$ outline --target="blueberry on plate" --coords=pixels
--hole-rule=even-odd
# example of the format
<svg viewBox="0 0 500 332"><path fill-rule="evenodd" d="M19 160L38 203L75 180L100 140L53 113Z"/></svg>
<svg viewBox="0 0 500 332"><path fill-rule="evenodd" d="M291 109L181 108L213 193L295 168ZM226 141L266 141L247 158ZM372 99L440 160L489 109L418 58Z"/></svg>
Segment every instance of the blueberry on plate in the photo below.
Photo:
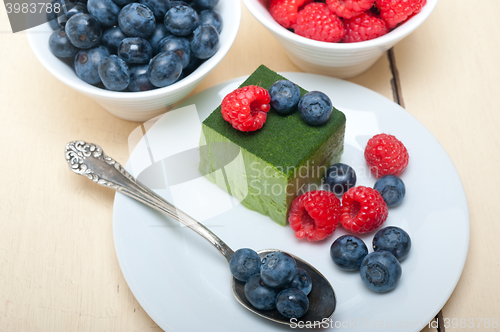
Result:
<svg viewBox="0 0 500 332"><path fill-rule="evenodd" d="M118 24L122 30L127 36L134 37L141 37L146 39L150 37L153 33L155 29L156 25L156 21L153 12L147 7L141 4L137 3L131 3L122 8L118 16Z"/></svg>
<svg viewBox="0 0 500 332"><path fill-rule="evenodd" d="M149 67L148 65L141 65L135 66L130 68L130 81L128 86L128 90L133 92L146 91L151 90L157 88L153 85L152 85L147 76L147 72Z"/></svg>
<svg viewBox="0 0 500 332"><path fill-rule="evenodd" d="M116 25L121 8L111 0L88 0L87 6L89 13L98 19L102 26L109 27Z"/></svg>
<svg viewBox="0 0 500 332"><path fill-rule="evenodd" d="M120 91L124 90L128 87L130 79L130 72L128 67L126 63L122 59L115 55L110 55L102 60L99 65L98 70L99 76L104 85L108 90L115 91Z"/></svg>
<svg viewBox="0 0 500 332"><path fill-rule="evenodd" d="M389 226L381 229L376 233L373 239L373 247L374 251L379 251L383 250L392 253L400 262L407 257L411 248L411 241L410 237L407 232L402 229L398 227L393 226Z"/></svg>
<svg viewBox="0 0 500 332"><path fill-rule="evenodd" d="M87 83L95 85L101 82L98 71L99 63L105 58L110 55L108 49L103 46L99 46L88 50L80 50L75 57L74 64L75 71L78 77Z"/></svg>
<svg viewBox="0 0 500 332"><path fill-rule="evenodd" d="M219 35L216 29L211 25L203 24L198 27L194 32L191 41L191 49L194 56L200 59L207 59L211 57L216 53L219 48Z"/></svg>
<svg viewBox="0 0 500 332"><path fill-rule="evenodd" d="M292 281L295 276L297 267L294 259L289 255L280 251L276 251L267 255L262 259L262 263L260 272L262 279L266 285L276 288L284 287Z"/></svg>
<svg viewBox="0 0 500 332"><path fill-rule="evenodd" d="M49 39L49 46L50 50L56 57L63 58L71 58L75 56L80 50L72 44L67 37L66 32L62 29L58 29L52 33Z"/></svg>
<svg viewBox="0 0 500 332"><path fill-rule="evenodd" d="M330 255L334 263L341 269L347 271L355 271L359 269L363 260L368 253L368 249L366 245L360 238L350 235L343 235L336 239L331 246L330 251Z"/></svg>
<svg viewBox="0 0 500 332"><path fill-rule="evenodd" d="M223 23L221 15L216 10L208 9L200 12L199 17L199 23L200 25L205 24L209 24L215 27L218 33L220 34L222 30Z"/></svg>
<svg viewBox="0 0 500 332"><path fill-rule="evenodd" d="M305 94L300 100L298 106L299 112L303 120L308 124L314 126L319 126L327 122L332 114L333 108L332 102L328 96L322 92L316 91L312 91Z"/></svg>
<svg viewBox="0 0 500 332"><path fill-rule="evenodd" d="M171 34L166 28L163 22L157 22L156 25L155 30L148 40L153 50L153 54L156 55L158 52L158 45L160 41Z"/></svg>
<svg viewBox="0 0 500 332"><path fill-rule="evenodd" d="M140 3L148 7L153 13L157 21L161 21L165 18L164 17L167 12L171 7L170 0L140 0Z"/></svg>
<svg viewBox="0 0 500 332"><path fill-rule="evenodd" d="M303 269L299 268L297 268L295 276L292 280L286 287L287 288L295 288L300 290L306 295L308 295L312 289L312 282L311 278L307 272Z"/></svg>
<svg viewBox="0 0 500 332"><path fill-rule="evenodd" d="M151 61L149 65L148 74L147 72L148 78L153 85L157 87L164 87L172 84L178 80L181 75L182 71L182 62L178 55L172 52L163 52L156 55Z"/></svg>
<svg viewBox="0 0 500 332"><path fill-rule="evenodd" d="M309 308L309 301L307 297L301 290L294 288L287 288L278 294L276 301L276 307L278 311L284 316L288 318L299 318L305 315Z"/></svg>
<svg viewBox="0 0 500 332"><path fill-rule="evenodd" d="M246 282L254 275L260 273L261 261L259 256L254 250L246 248L242 248L234 252L234 253L229 262L230 268L232 274L236 279L241 281Z"/></svg>
<svg viewBox="0 0 500 332"><path fill-rule="evenodd" d="M244 287L244 292L247 299L255 308L262 310L270 310L276 307L276 300L279 290L270 287L264 284L259 274L254 274L246 283Z"/></svg>
<svg viewBox="0 0 500 332"><path fill-rule="evenodd" d="M351 188L355 186L357 179L356 174L353 168L345 164L341 163L337 163L332 165L326 170L324 178L324 184L327 190L331 191L337 196L341 196Z"/></svg>
<svg viewBox="0 0 500 332"><path fill-rule="evenodd" d="M98 20L94 17L88 14L81 13L73 16L66 22L65 31L69 39L73 45L79 48L84 49L88 49L93 47L97 45L100 41L102 34L101 26Z"/></svg>
<svg viewBox="0 0 500 332"><path fill-rule="evenodd" d="M62 11L57 18L57 21L60 26L64 28L68 19L77 14L82 13L88 14L87 8L84 4L76 3L69 2L64 4Z"/></svg>
<svg viewBox="0 0 500 332"><path fill-rule="evenodd" d="M269 92L271 99L270 104L279 114L286 115L290 114L296 110L299 101L301 96L301 92L297 85L287 80L278 80L270 87Z"/></svg>
<svg viewBox="0 0 500 332"><path fill-rule="evenodd" d="M118 47L117 54L121 58L129 64L148 64L152 56L153 50L149 43L146 39L139 37L130 37L122 40Z"/></svg>
<svg viewBox="0 0 500 332"><path fill-rule="evenodd" d="M387 175L378 179L374 185L374 189L378 191L381 195L386 203L388 207L394 207L402 203L406 191L405 186L402 180L398 177L394 175Z"/></svg>
<svg viewBox="0 0 500 332"><path fill-rule="evenodd" d="M181 59L183 68L187 67L190 62L191 56L191 52L190 43L187 38L179 37L172 35L170 35L161 40L158 44L158 53L171 51L178 55Z"/></svg>
<svg viewBox="0 0 500 332"><path fill-rule="evenodd" d="M180 5L171 8L166 14L164 18L164 23L167 29L173 34L177 36L187 36L193 32L197 28L199 24L199 18L197 13L194 9L189 6Z"/></svg>
<svg viewBox="0 0 500 332"><path fill-rule="evenodd" d="M377 251L369 254L364 258L361 264L360 271L361 278L367 287L376 292L387 292L395 288L399 279L400 279L402 272L401 265L394 255L387 251Z"/></svg>
<svg viewBox="0 0 500 332"><path fill-rule="evenodd" d="M212 9L218 4L219 0L193 0L193 3L200 7L200 8L207 9Z"/></svg>
<svg viewBox="0 0 500 332"><path fill-rule="evenodd" d="M126 38L128 38L127 37L120 28L119 26L115 26L105 31L104 32L102 36L102 45L106 46L112 54L117 54L118 47L122 40Z"/></svg>

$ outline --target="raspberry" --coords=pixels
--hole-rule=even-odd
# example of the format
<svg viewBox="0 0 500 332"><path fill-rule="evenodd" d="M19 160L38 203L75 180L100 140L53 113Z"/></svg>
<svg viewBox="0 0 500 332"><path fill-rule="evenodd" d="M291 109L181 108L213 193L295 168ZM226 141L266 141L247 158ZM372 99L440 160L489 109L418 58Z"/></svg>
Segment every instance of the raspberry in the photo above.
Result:
<svg viewBox="0 0 500 332"><path fill-rule="evenodd" d="M297 19L297 14L300 7L313 1L314 0L271 0L269 6L269 10L271 15L279 24L288 29L293 28L296 23Z"/></svg>
<svg viewBox="0 0 500 332"><path fill-rule="evenodd" d="M368 142L364 154L366 161L372 173L378 178L387 175L397 175L403 171L408 164L409 156L406 148L401 141L400 141L394 136L385 134L374 135Z"/></svg>
<svg viewBox="0 0 500 332"><path fill-rule="evenodd" d="M375 3L376 7L379 9L381 18L385 20L387 24L388 28L392 29L405 20L414 13L418 13L425 4L426 0L376 0Z"/></svg>
<svg viewBox="0 0 500 332"><path fill-rule="evenodd" d="M342 199L341 216L340 216L342 227L354 233L361 234L371 232L375 230L382 225L387 218L388 214L388 208L381 195L375 190L371 188L362 186L354 187L344 194Z"/></svg>
<svg viewBox="0 0 500 332"><path fill-rule="evenodd" d="M295 236L300 239L306 238L310 241L320 241L332 235L339 223L340 217L340 200L331 192L320 190L315 190L304 194L298 197L293 201L289 215L289 222L291 227L295 232Z"/></svg>
<svg viewBox="0 0 500 332"><path fill-rule="evenodd" d="M348 43L359 42L368 40L376 38L386 34L389 31L384 21L368 11L360 15L350 19L344 19L344 24L346 32L342 42Z"/></svg>
<svg viewBox="0 0 500 332"><path fill-rule="evenodd" d="M324 3L311 3L298 12L297 23L295 26L295 33L304 37L319 41L332 42L340 42L344 36L345 32L341 19L331 12Z"/></svg>
<svg viewBox="0 0 500 332"><path fill-rule="evenodd" d="M327 4L330 11L341 17L348 19L359 15L365 11L370 9L374 5L375 0L326 0L326 4Z"/></svg>
<svg viewBox="0 0 500 332"><path fill-rule="evenodd" d="M224 119L230 123L236 129L245 132L254 131L260 129L266 121L267 113L270 109L270 97L268 91L264 88L253 85L246 86L229 93L223 100L221 104L221 112Z"/></svg>

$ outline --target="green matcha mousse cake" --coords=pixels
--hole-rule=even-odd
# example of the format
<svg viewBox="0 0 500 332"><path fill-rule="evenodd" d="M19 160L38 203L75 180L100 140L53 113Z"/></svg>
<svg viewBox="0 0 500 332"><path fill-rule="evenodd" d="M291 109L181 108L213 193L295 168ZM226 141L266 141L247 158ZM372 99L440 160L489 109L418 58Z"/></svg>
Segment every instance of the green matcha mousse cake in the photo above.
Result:
<svg viewBox="0 0 500 332"><path fill-rule="evenodd" d="M202 123L200 171L210 180L241 201L244 206L268 216L281 225L286 225L289 208L296 197L303 192L315 189L329 165L339 162L343 150L346 118L342 112L334 108L331 117L326 124L316 127L306 124L301 118L298 111L286 116L278 114L272 107L267 114L267 120L262 128L253 132L242 132L235 129L223 119L220 105ZM261 65L240 87L254 85L269 89L275 81L286 79L263 65ZM308 92L299 87L302 95Z"/></svg>

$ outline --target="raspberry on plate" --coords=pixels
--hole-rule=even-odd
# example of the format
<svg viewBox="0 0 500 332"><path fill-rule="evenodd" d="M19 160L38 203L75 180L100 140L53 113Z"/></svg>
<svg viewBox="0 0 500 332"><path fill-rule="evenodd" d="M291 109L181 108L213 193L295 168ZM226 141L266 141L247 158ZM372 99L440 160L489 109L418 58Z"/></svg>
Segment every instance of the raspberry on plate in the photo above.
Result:
<svg viewBox="0 0 500 332"><path fill-rule="evenodd" d="M314 0L271 0L269 6L269 10L271 15L276 21L278 23L287 29L294 28L297 21L297 15L300 7L313 1Z"/></svg>
<svg viewBox="0 0 500 332"><path fill-rule="evenodd" d="M387 175L398 175L405 169L408 164L409 156L406 148L401 141L400 141L394 136L385 134L374 135L368 142L364 154L366 161L372 173L378 178Z"/></svg>
<svg viewBox="0 0 500 332"><path fill-rule="evenodd" d="M246 86L229 93L223 100L221 104L221 112L224 119L230 123L236 129L245 132L254 131L262 128L267 118L267 113L270 109L270 97L268 91L264 88L253 85Z"/></svg>
<svg viewBox="0 0 500 332"><path fill-rule="evenodd" d="M374 4L375 0L326 0L326 3L330 11L339 16L348 19L359 15L365 11L370 9Z"/></svg>
<svg viewBox="0 0 500 332"><path fill-rule="evenodd" d="M381 18L386 21L388 28L392 29L396 27L400 23L406 20L410 16L415 13L418 13L426 2L426 0L375 0L375 6L379 9Z"/></svg>
<svg viewBox="0 0 500 332"><path fill-rule="evenodd" d="M326 4L317 2L309 4L297 14L297 22L295 26L295 33L304 37L315 40L335 43L341 41L344 36L345 32L342 20L336 15L329 10Z"/></svg>
<svg viewBox="0 0 500 332"><path fill-rule="evenodd" d="M340 200L331 192L319 190L315 190L304 194L296 198L292 204L289 214L289 222L291 227L295 232L295 236L300 239L305 238L310 241L320 241L332 235L339 223L340 217Z"/></svg>
<svg viewBox="0 0 500 332"><path fill-rule="evenodd" d="M375 230L383 224L387 218L388 214L388 208L381 195L375 190L371 188L362 186L352 188L343 195L340 220L343 228L357 234L361 234L371 232Z"/></svg>
<svg viewBox="0 0 500 332"><path fill-rule="evenodd" d="M386 25L385 21L381 19L369 11L368 11L350 19L344 19L344 25L346 33L343 39L343 43L348 43L359 42L373 39L387 34L389 30Z"/></svg>

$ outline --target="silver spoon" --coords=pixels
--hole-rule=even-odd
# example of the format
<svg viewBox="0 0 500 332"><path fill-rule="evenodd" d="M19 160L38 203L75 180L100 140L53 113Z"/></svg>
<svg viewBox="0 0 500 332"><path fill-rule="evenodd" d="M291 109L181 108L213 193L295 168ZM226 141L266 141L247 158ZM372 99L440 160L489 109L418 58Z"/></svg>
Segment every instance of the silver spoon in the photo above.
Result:
<svg viewBox="0 0 500 332"><path fill-rule="evenodd" d="M193 230L211 243L226 259L229 263L234 251L217 236L202 224L180 210L134 178L118 163L113 159L107 156L98 145L81 141L74 141L66 144L65 156L71 170L77 174L83 175L100 185L114 189L167 215ZM308 312L301 318L292 322L280 314L276 309L270 310L259 310L253 307L246 298L244 292L244 283L233 278L231 283L233 294L239 303L255 314L278 323L290 325L302 322L316 322L320 323L330 319L334 312L336 305L336 299L334 291L327 279L313 267L298 257L291 255L297 261L297 266L307 271L312 280L313 288L308 296L310 304ZM270 253L278 251L274 249L267 249L257 252L261 258Z"/></svg>

